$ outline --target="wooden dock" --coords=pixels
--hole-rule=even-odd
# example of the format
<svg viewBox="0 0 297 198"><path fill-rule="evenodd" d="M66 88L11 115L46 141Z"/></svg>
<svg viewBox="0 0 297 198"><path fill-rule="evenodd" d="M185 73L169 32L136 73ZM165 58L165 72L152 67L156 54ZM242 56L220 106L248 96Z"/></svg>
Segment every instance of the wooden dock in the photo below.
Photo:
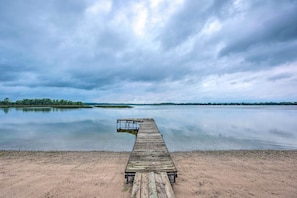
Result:
<svg viewBox="0 0 297 198"><path fill-rule="evenodd" d="M173 192L170 184L169 188L166 179L174 183L176 179L177 175L177 170L164 141L162 136L153 119L146 118L148 119L117 119L117 132L126 132L131 133L136 135L136 140L132 151L129 158L125 171L125 176L127 183L131 180L134 181L133 189L134 189L132 194L137 194L138 190L143 189L139 186L147 186L151 195L154 191L154 189L160 188L155 192L167 192L168 197L174 197L170 195L171 190ZM138 186L137 182L141 184L143 185ZM154 185L146 185L152 183ZM142 192L146 192L146 190L142 190ZM146 178L150 178L147 181ZM164 174L166 177L165 179Z"/></svg>
<svg viewBox="0 0 297 198"><path fill-rule="evenodd" d="M147 197L154 198L174 198L175 196L170 182L166 173L164 172L157 173L151 172L137 172L133 183L131 198L149 198Z"/></svg>

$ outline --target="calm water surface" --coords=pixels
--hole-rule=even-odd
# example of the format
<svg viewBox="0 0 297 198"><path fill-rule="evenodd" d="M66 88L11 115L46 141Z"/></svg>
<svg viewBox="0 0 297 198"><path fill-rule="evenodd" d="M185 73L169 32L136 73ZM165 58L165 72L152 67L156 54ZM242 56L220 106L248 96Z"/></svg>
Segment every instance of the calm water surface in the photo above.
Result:
<svg viewBox="0 0 297 198"><path fill-rule="evenodd" d="M111 151L131 151L133 147L135 136L125 133L116 133L116 118L154 118L159 128L170 151L213 150L265 149L297 149L297 106L136 106L131 109L102 109L98 108L88 109L74 109L62 110L49 108L25 109L20 108L0 109L0 150L75 150L86 151L90 150Z"/></svg>

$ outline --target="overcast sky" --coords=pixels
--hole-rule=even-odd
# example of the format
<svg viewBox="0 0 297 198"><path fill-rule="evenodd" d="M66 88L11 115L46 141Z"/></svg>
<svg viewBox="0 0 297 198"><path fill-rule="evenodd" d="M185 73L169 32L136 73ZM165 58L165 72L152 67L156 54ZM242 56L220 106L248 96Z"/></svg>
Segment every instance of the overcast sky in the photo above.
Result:
<svg viewBox="0 0 297 198"><path fill-rule="evenodd" d="M297 0L255 0L251 1L233 0L113 0L0 0L0 101L7 97L13 100L28 98L42 98L65 99L88 102L115 102L138 103L171 102L192 102L297 101Z"/></svg>

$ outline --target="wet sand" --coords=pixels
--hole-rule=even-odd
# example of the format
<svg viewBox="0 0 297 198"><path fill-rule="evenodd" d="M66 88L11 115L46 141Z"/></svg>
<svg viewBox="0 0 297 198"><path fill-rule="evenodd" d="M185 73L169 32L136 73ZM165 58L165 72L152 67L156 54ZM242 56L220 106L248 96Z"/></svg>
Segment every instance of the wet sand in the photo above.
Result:
<svg viewBox="0 0 297 198"><path fill-rule="evenodd" d="M129 152L36 152L0 151L0 197L118 197L129 197L133 185L125 183L124 172L127 161L129 156ZM297 151L216 151L198 152L177 152L171 153L174 162L178 170L178 177L173 189L177 198L188 197L296 197L297 193Z"/></svg>

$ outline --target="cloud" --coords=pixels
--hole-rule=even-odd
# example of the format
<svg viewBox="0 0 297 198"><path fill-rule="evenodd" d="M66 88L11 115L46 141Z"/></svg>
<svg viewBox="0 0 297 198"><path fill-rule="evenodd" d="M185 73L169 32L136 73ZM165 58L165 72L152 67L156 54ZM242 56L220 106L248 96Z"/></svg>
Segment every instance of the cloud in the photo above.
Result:
<svg viewBox="0 0 297 198"><path fill-rule="evenodd" d="M163 30L161 32L159 38L162 44L166 50L176 47L187 40L192 36L199 33L203 28L206 23L212 18L216 17L223 16L225 7L230 4L231 1L185 1L181 7L170 19Z"/></svg>
<svg viewBox="0 0 297 198"><path fill-rule="evenodd" d="M297 2L289 0L277 1L255 1L249 2L238 0L234 1L230 0L223 1L155 0L133 1L105 0L61 1L55 0L43 2L35 0L23 1L17 0L0 2L0 95L11 98L28 97L50 97L104 102L155 101L197 102L220 101L242 101L246 98L257 100L296 100L297 96L294 90L296 86L297 28L296 18ZM271 90L274 94L266 92L265 96L258 96L264 90Z"/></svg>
<svg viewBox="0 0 297 198"><path fill-rule="evenodd" d="M245 58L245 61L254 63L255 64L263 64L269 67L270 66L275 66L280 64L293 62L297 60L297 41L291 41L293 42L285 43L277 43L272 45L268 44L264 46L258 47L254 49L249 51Z"/></svg>
<svg viewBox="0 0 297 198"><path fill-rule="evenodd" d="M270 1L264 1L260 2L254 1L257 3L250 5L250 7L243 17L241 18L230 19L230 21L226 23L223 29L230 33L230 39L226 39L226 46L220 50L219 57L230 55L238 53L244 53L252 51L257 48L261 48L261 50L266 50L269 52L269 48L282 43L289 44L297 39L297 26L296 21L297 15L296 11L297 9L297 5L296 1L285 1L281 4ZM296 51L296 44L294 44L294 48ZM289 52L291 49L285 50ZM269 56L268 52L265 56ZM231 32L228 31L228 29L231 29ZM268 49L262 49L267 47ZM261 53L264 51L258 51Z"/></svg>
<svg viewBox="0 0 297 198"><path fill-rule="evenodd" d="M291 78L293 75L289 73L282 73L275 75L268 78L269 81L273 81L274 82L279 80Z"/></svg>

